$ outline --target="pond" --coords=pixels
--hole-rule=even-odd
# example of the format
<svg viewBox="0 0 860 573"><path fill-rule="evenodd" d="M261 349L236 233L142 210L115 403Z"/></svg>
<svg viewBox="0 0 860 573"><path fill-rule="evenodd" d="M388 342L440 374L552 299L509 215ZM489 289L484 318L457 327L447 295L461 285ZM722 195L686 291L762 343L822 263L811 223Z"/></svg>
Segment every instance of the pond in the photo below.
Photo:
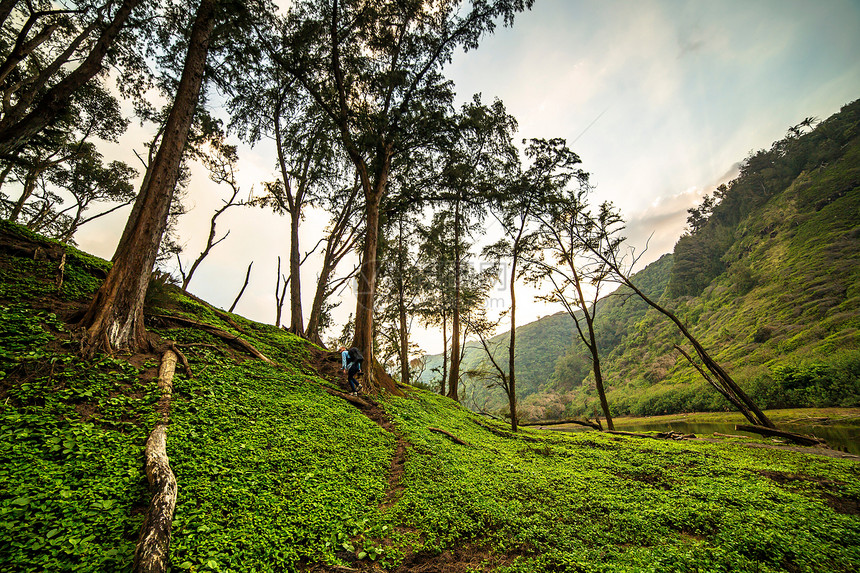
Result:
<svg viewBox="0 0 860 573"><path fill-rule="evenodd" d="M777 426L781 429L802 434L810 434L824 439L831 448L860 456L860 425L842 424L812 424L777 422ZM678 420L663 420L663 421L632 423L616 423L616 429L623 431L640 432L655 431L659 432L672 431L700 436L704 436L716 433L750 436L761 439L760 435L735 430L735 423L701 422ZM589 428L577 426L569 427L547 427L559 431L589 431Z"/></svg>

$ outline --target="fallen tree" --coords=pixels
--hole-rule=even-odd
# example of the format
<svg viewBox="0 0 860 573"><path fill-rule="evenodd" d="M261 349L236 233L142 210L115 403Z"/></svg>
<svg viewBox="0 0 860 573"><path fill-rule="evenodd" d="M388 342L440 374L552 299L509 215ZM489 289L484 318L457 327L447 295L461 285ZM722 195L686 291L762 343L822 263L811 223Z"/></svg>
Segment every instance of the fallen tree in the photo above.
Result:
<svg viewBox="0 0 860 573"><path fill-rule="evenodd" d="M166 430L169 419L169 410L172 397L172 383L178 356L171 350L166 350L162 356L158 384L161 394L157 408L161 414L161 418L147 439L145 451L145 470L152 496L140 531L133 562L133 573L161 573L167 571L172 522L178 494L177 482L170 466L166 448L167 437Z"/></svg>
<svg viewBox="0 0 860 573"><path fill-rule="evenodd" d="M599 431L603 430L602 425L599 419L593 421L589 420L567 419L565 420L539 421L538 422L520 423L520 426L547 426L567 424L574 424L589 427Z"/></svg>
<svg viewBox="0 0 860 573"><path fill-rule="evenodd" d="M748 432L770 437L777 437L784 438L803 446L822 446L827 447L826 441L820 438L800 434L757 425L736 425L734 430Z"/></svg>

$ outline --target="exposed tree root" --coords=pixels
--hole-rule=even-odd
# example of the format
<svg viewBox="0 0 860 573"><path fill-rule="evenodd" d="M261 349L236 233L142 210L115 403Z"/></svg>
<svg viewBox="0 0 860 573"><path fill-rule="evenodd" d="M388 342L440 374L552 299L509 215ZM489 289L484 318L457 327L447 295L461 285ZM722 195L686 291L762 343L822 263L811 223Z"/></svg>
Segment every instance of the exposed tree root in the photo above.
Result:
<svg viewBox="0 0 860 573"><path fill-rule="evenodd" d="M208 324L182 317L169 315L154 315L151 317L169 322L171 321L177 323L192 326L203 330L224 340L237 346L270 365L275 366L278 364L267 357L250 343L238 336Z"/></svg>
<svg viewBox="0 0 860 573"><path fill-rule="evenodd" d="M426 428L430 431L444 435L454 442L458 444L471 447L471 445L463 440L452 434L444 430L437 428L431 427Z"/></svg>
<svg viewBox="0 0 860 573"><path fill-rule="evenodd" d="M167 350L162 356L158 384L161 394L157 408L163 418L158 422L147 440L145 451L145 469L152 495L140 532L134 557L133 568L134 573L162 573L168 570L168 553L171 537L172 521L178 494L177 482L169 464L169 460L166 450L166 429L169 418L169 411L172 394L172 384L178 357L172 350Z"/></svg>

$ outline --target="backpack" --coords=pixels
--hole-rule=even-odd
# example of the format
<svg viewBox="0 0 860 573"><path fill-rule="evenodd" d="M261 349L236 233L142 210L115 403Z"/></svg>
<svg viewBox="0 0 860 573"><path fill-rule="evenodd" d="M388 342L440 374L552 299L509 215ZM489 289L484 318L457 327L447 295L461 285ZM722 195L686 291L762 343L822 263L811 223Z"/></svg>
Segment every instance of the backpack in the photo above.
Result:
<svg viewBox="0 0 860 573"><path fill-rule="evenodd" d="M363 356L357 347L353 347L348 350L351 361L354 362L361 363L363 360Z"/></svg>

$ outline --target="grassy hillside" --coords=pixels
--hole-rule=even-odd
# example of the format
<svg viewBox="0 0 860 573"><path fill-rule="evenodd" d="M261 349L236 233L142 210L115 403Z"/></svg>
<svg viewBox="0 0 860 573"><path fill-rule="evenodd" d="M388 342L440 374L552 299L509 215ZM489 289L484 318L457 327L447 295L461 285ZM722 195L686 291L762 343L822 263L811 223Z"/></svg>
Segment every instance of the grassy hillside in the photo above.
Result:
<svg viewBox="0 0 860 573"><path fill-rule="evenodd" d="M188 358L192 374L176 373L167 447L179 490L170 555L174 571L211 572L341 571L345 570L561 572L604 571L856 571L860 564L860 465L857 461L777 449L768 443L651 440L591 432L573 435L533 430L514 435L443 398L414 388L403 397L385 395L348 401L327 354L279 329L222 313L169 287L153 289L150 300L151 331L176 342ZM148 497L142 457L145 438L155 421L157 354L103 356L89 362L78 357L74 331L66 324L97 285L108 264L69 248L63 285L58 291L56 254L64 250L3 223L0 229L0 369L4 373L0 393L0 571L128 571ZM204 330L182 325L169 317L191 318L240 336L278 363L271 366ZM32 260L37 244L43 254Z"/></svg>

